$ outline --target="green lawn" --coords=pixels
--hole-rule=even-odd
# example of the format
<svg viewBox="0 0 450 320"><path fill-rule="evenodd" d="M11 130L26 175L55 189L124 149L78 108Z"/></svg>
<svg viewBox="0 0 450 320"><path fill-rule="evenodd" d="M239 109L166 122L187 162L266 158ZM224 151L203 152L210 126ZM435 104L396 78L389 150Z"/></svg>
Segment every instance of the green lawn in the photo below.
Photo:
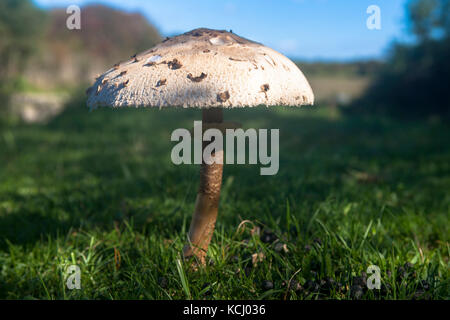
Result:
<svg viewBox="0 0 450 320"><path fill-rule="evenodd" d="M172 130L181 127L191 128L194 120L201 120L201 112L194 110L103 109L90 112L81 104L44 125L0 123L0 298L29 299L308 299L449 299L450 128L449 124L439 122L403 123L382 119L344 118L324 107L302 108L262 108L224 111L225 119L242 122L244 128L280 128L280 170L276 176L259 176L259 165L225 165L222 194L216 231L209 252L209 265L197 272L190 272L185 264L179 261L193 209L198 181L198 165L174 166L170 160ZM381 271L382 290L367 290L363 273L369 265L378 265ZM64 279L65 270L72 263L81 267L81 290L67 290ZM251 257L256 254L263 260L254 265Z"/></svg>

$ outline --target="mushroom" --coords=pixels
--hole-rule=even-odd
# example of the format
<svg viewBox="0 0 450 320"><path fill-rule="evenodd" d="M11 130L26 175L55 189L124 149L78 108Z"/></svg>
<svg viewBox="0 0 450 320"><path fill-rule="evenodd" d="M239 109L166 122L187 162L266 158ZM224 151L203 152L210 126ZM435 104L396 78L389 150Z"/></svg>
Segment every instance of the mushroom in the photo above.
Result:
<svg viewBox="0 0 450 320"><path fill-rule="evenodd" d="M225 31L200 28L169 39L121 64L116 68L111 69L99 77L93 87L101 87L101 91L97 93L93 90L89 91L87 103L91 110L101 106L120 107L132 106L141 107L170 107L201 108L204 127L224 130L235 126L223 122L223 108L262 106L297 106L313 104L314 96L311 87L301 71L291 60L279 53L263 45L238 36L234 33ZM218 210L223 168L223 150L218 150L215 155L216 162L211 164L203 162L200 169L200 184L188 236L188 241L183 250L185 258L196 257L201 264L205 264L205 257L215 226ZM158 90L154 90L149 84L159 84ZM203 149L209 143L203 142ZM148 61L153 63L149 69Z"/></svg>

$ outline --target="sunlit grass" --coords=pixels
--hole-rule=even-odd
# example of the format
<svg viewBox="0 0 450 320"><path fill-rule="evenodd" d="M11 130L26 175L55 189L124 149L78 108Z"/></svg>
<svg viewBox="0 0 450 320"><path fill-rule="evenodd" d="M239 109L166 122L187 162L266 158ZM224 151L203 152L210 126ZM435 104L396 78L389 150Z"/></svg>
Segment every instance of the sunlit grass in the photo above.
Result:
<svg viewBox="0 0 450 320"><path fill-rule="evenodd" d="M179 127L191 128L194 120L200 120L202 114L197 110L115 110L105 109L89 112L81 105L67 111L46 125L2 124L0 137L0 298L72 299L77 298L112 299L278 299L357 298L376 299L449 298L448 284L450 177L450 131L447 124L431 123L402 123L376 118L370 119L344 118L321 107L269 109L263 108L224 111L225 119L241 122L244 128L280 128L280 170L276 176L259 176L259 165L226 165L218 222L210 249L208 267L197 272L190 272L188 266L178 261L189 225L198 183L198 165L174 166L170 160L170 132ZM370 265L380 266L383 289L372 291L358 285L358 277ZM67 290L63 272L71 264L80 265L82 290ZM254 265L251 258L257 253L262 260ZM263 280L273 282L273 289L266 289ZM238 230L238 226L244 219L249 221ZM404 266L408 261L413 267Z"/></svg>

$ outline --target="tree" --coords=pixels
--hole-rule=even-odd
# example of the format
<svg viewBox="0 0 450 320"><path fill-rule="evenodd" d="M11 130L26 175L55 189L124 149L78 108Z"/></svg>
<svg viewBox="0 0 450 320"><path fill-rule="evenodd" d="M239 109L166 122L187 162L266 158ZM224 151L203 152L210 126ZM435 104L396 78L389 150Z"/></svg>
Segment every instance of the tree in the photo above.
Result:
<svg viewBox="0 0 450 320"><path fill-rule="evenodd" d="M0 87L3 83L3 87L9 82L14 81L16 77L22 73L28 59L33 54L37 47L44 30L45 18L45 13L37 8L28 0L2 0L0 3Z"/></svg>
<svg viewBox="0 0 450 320"><path fill-rule="evenodd" d="M407 10L409 22L409 28L412 34L416 36L421 42L434 38L441 37L448 37L450 34L450 0L410 0L407 5Z"/></svg>
<svg viewBox="0 0 450 320"><path fill-rule="evenodd" d="M380 114L392 116L399 118L425 118L432 116L450 117L450 93L448 89L450 74L450 17L450 0L410 0L407 5L410 31L417 38L417 42L413 45L397 43L393 46L386 62L376 76L372 84L363 97L344 110L351 113Z"/></svg>

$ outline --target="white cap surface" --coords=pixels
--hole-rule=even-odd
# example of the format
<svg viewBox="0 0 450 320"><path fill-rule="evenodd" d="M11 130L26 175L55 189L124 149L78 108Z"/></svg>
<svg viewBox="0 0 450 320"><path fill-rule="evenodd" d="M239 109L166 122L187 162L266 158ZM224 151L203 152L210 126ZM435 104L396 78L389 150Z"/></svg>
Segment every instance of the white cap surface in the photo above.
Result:
<svg viewBox="0 0 450 320"><path fill-rule="evenodd" d="M100 106L121 107L131 106L140 107L196 107L200 108L219 107L228 108L264 105L269 106L285 105L296 106L313 104L314 96L311 87L302 72L291 60L279 53L258 43L243 38L229 32L202 28L168 39L149 50L133 57L128 61L119 64L98 77L94 85L87 90L89 108L95 108Z"/></svg>

